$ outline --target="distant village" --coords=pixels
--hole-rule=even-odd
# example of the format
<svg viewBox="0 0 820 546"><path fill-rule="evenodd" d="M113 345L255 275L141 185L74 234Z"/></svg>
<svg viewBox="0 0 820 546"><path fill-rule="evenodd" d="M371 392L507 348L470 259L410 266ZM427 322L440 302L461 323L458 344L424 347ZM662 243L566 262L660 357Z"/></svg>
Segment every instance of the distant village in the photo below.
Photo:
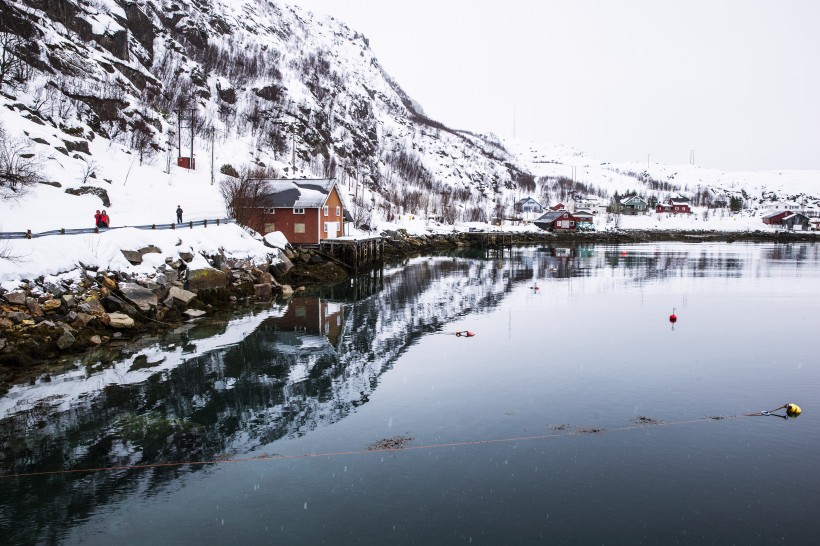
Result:
<svg viewBox="0 0 820 546"><path fill-rule="evenodd" d="M594 219L597 215L607 213L613 214L644 215L650 214L681 215L693 213L690 199L683 196L668 197L665 201L647 200L637 195L630 195L608 202L596 196L575 195L568 203L559 203L546 207L530 196L515 203L516 220L529 222L547 231L594 231ZM813 206L806 207L796 202L775 201L762 204L759 209L762 213L761 220L763 224L791 231L820 231L820 209ZM712 207L737 212L741 210L739 199L728 201L719 199L712 202Z"/></svg>

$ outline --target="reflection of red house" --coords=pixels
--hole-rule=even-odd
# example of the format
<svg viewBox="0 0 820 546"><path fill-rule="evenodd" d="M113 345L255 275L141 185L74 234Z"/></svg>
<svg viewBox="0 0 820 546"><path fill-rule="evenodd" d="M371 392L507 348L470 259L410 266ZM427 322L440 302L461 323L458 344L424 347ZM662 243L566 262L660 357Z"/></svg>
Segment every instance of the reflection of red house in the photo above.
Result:
<svg viewBox="0 0 820 546"><path fill-rule="evenodd" d="M657 204L656 209L656 213L669 213L674 214L691 213L690 203L688 199L682 198L669 198L666 202Z"/></svg>
<svg viewBox="0 0 820 546"><path fill-rule="evenodd" d="M343 316L341 305L328 302L315 297L300 297L293 299L284 315L276 321L278 327L283 330L289 330L300 331L327 337L333 347L337 347L342 330Z"/></svg>
<svg viewBox="0 0 820 546"><path fill-rule="evenodd" d="M253 214L254 225L249 226L262 234L278 231L282 232L291 244L316 244L325 239L335 238L343 235L344 207L339 190L334 180L330 179L304 180L271 180L266 183L267 193L257 200L254 207L262 210L262 214Z"/></svg>

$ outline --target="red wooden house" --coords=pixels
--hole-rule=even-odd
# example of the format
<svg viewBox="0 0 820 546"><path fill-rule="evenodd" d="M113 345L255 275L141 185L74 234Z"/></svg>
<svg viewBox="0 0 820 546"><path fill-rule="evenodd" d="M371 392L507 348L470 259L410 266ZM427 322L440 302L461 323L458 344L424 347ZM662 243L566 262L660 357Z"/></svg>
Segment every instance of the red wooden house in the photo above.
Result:
<svg viewBox="0 0 820 546"><path fill-rule="evenodd" d="M565 210L560 210L556 211L550 211L533 221L536 226L547 231L575 231L577 228L577 220L572 214Z"/></svg>
<svg viewBox="0 0 820 546"><path fill-rule="evenodd" d="M691 213L690 203L688 199L684 198L670 198L665 202L656 204L656 213L669 213L674 214Z"/></svg>
<svg viewBox="0 0 820 546"><path fill-rule="evenodd" d="M252 223L251 227L263 235L275 231L281 231L291 244L318 244L321 240L339 237L343 234L345 216L344 205L338 186L333 179L284 179L268 181L266 185L268 191L254 204L254 208L261 209L261 213L252 215Z"/></svg>

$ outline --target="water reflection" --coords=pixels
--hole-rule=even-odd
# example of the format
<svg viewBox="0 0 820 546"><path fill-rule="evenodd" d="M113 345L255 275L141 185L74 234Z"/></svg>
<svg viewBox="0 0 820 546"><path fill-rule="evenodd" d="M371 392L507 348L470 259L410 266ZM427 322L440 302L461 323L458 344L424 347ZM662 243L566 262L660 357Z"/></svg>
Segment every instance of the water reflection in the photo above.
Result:
<svg viewBox="0 0 820 546"><path fill-rule="evenodd" d="M109 504L126 495L151 495L183 473L208 469L200 464L143 470L138 465L210 461L250 454L278 439L301 436L318 427L333 425L368 402L383 375L407 348L426 335L444 332L454 320L497 306L517 286L540 285L544 294L552 283L595 277L629 285L649 283L668 277L715 277L766 276L772 268L792 267L801 261L820 259L813 245L650 245L598 246L584 245L492 250L413 259L346 283L264 308L226 323L210 322L189 325L161 339L130 349L109 367L84 367L46 383L15 388L0 403L0 473L10 474L119 467L114 471L48 475L34 478L4 478L0 510L0 528L14 542L57 542L62 531L91 514L96 506Z"/></svg>

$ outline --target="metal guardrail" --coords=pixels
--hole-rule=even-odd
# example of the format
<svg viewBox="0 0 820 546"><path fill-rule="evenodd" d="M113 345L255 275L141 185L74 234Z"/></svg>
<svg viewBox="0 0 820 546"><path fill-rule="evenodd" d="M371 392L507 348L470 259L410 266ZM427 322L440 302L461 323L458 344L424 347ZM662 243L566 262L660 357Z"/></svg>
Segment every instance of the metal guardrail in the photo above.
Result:
<svg viewBox="0 0 820 546"><path fill-rule="evenodd" d="M236 223L235 219L229 218L209 220L207 219L178 223L160 224L156 224L132 226L119 226L107 228L65 228L37 233L32 233L31 229L24 232L0 232L0 239L29 239L57 235L94 234L128 227L145 230L172 229L170 230L198 227L198 226L207 227L208 225L217 226L225 224Z"/></svg>

